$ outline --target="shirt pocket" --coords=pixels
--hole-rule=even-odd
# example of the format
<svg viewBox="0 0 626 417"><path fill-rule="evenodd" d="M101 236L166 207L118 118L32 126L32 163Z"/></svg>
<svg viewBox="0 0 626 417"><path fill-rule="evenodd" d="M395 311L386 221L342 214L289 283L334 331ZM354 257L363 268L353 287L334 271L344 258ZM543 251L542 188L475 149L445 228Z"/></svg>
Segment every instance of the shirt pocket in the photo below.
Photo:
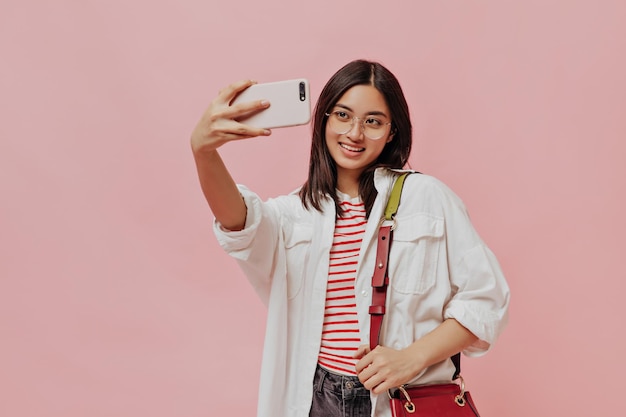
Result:
<svg viewBox="0 0 626 417"><path fill-rule="evenodd" d="M287 269L288 299L296 296L301 289L309 262L310 247L313 233L313 225L296 223L291 225L289 232L285 237L285 250Z"/></svg>
<svg viewBox="0 0 626 417"><path fill-rule="evenodd" d="M395 291L405 294L424 294L432 287L436 281L439 258L444 242L444 219L422 213L409 216L396 218L396 227L393 233L393 240L391 246L389 262L389 268L390 285Z"/></svg>

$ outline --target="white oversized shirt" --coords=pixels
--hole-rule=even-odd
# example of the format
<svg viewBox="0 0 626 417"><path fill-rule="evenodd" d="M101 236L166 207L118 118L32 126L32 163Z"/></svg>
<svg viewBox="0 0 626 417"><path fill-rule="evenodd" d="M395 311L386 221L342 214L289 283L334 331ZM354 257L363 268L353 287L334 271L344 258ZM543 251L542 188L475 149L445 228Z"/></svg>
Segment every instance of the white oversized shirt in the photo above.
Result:
<svg viewBox="0 0 626 417"><path fill-rule="evenodd" d="M214 230L221 246L236 259L268 310L258 405L258 417L308 417L313 393L313 381L320 345L324 311L329 257L336 215L333 200L326 200L322 212L305 209L297 193L263 201L246 187L238 186L248 209L245 227L240 231L227 231L215 223ZM381 331L381 345L397 349L405 348L449 318L454 318L478 337L478 341L463 352L467 355L477 356L485 353L495 341L506 323L509 300L509 290L495 256L485 245L473 227L462 202L449 188L435 178L421 174L412 174L406 179L398 212L389 263L390 286L387 296L387 309ZM378 195L372 208L362 244L355 286L361 344L369 344L371 282L375 261L378 226L398 170L377 169L374 180ZM455 368L449 359L425 369L412 383L417 384L449 382ZM372 416L387 417L391 415L386 394L372 395Z"/></svg>

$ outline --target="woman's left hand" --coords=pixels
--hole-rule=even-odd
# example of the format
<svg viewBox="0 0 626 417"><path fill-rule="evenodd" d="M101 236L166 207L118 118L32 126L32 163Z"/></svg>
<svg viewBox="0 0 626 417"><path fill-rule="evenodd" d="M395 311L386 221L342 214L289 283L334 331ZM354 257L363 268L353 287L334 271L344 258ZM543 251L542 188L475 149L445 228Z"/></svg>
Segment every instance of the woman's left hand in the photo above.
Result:
<svg viewBox="0 0 626 417"><path fill-rule="evenodd" d="M407 383L413 379L424 368L419 365L414 353L407 350L396 350L388 347L378 346L371 352L368 345L361 345L353 357L360 359L356 365L356 369L359 379L367 389L376 394L382 393L389 389L394 388Z"/></svg>

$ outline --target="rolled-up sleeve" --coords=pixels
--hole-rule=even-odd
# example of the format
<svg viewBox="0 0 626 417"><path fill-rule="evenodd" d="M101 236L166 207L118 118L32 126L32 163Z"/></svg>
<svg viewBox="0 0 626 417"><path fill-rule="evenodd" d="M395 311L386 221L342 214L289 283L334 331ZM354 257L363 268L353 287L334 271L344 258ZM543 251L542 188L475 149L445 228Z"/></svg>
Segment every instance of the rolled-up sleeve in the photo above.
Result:
<svg viewBox="0 0 626 417"><path fill-rule="evenodd" d="M244 229L237 231L231 231L224 228L215 218L214 223L214 231L217 239L222 248L232 256L238 259L245 260L249 257L252 243L257 234L262 217L262 203L259 197L245 187L240 185L239 189L247 209Z"/></svg>
<svg viewBox="0 0 626 417"><path fill-rule="evenodd" d="M473 333L479 340L467 348L464 353L469 356L480 356L487 352L505 327L508 321L509 289L500 266L493 252L485 245L472 225L464 205L460 199L444 185L440 183L440 190L443 194L443 207L445 220L449 275L453 295L444 308L444 319L453 318Z"/></svg>
<svg viewBox="0 0 626 417"><path fill-rule="evenodd" d="M444 310L444 319L453 318L473 333L479 340L464 351L467 356L479 356L487 352L507 324L508 316L509 292L507 284L495 257L491 251L484 245L479 245L467 251L455 267L451 271L451 279L453 286L458 287L456 292Z"/></svg>
<svg viewBox="0 0 626 417"><path fill-rule="evenodd" d="M222 227L218 220L214 221L213 229L219 244L230 255L235 258L261 299L266 303L268 299L276 256L280 253L278 249L280 237L280 216L272 202L263 202L258 195L239 184L239 189L247 209L246 220L244 229L237 231L230 231Z"/></svg>

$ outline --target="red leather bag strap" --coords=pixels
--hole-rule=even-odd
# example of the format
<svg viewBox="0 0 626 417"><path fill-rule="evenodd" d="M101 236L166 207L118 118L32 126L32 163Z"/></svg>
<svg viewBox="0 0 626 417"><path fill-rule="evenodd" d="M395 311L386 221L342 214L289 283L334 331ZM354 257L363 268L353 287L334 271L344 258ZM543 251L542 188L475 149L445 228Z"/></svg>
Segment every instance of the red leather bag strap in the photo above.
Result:
<svg viewBox="0 0 626 417"><path fill-rule="evenodd" d="M372 303L369 309L370 319L370 348L373 349L379 344L380 332L385 311L387 287L389 282L388 271L388 262L393 230L395 227L395 215L398 209L403 185L406 177L409 173L402 173L396 180L392 189L385 211L385 215L381 220L378 236L377 245L376 263L372 279Z"/></svg>

